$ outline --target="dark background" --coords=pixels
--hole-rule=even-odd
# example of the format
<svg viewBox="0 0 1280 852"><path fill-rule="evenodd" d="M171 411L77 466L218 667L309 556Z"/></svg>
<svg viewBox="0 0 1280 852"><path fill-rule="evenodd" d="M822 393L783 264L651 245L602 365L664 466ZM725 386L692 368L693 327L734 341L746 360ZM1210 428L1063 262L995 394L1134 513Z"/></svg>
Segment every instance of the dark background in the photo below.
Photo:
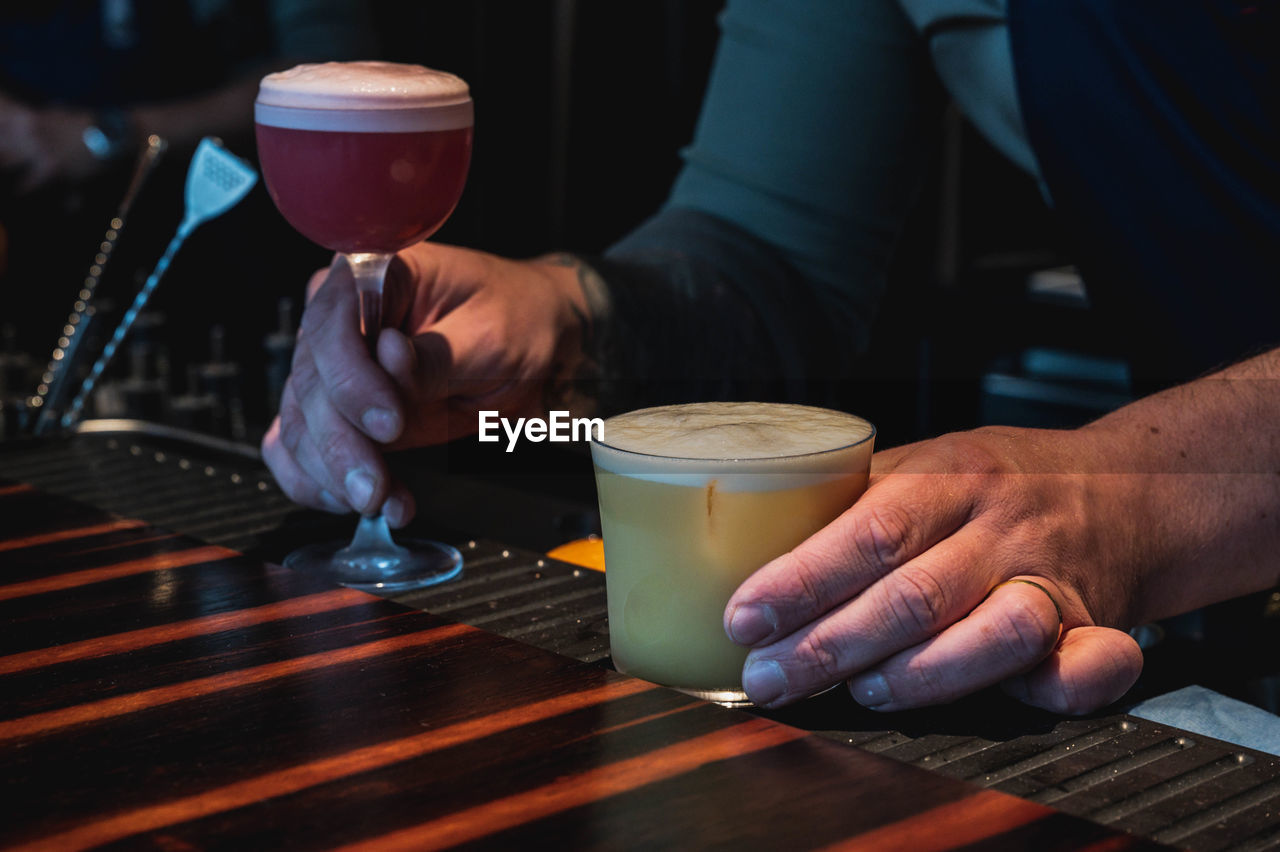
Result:
<svg viewBox="0 0 1280 852"><path fill-rule="evenodd" d="M680 165L679 151L690 140L714 51L721 0L479 0L467 3L380 1L369 4L384 58L448 69L468 80L477 104L476 143L468 187L456 212L433 239L520 258L561 249L590 254L601 251L659 207ZM1014 400L983 390L990 372L1023 373L1022 352L1040 346L1079 348L1089 317L1081 305L1041 305L1025 296L1028 272L1064 262L1035 182L1006 163L952 111L939 118L938 148L927 186L902 242L872 347L859 372L866 393L858 411L876 422L885 446L984 421L1071 424L1094 415L1116 399ZM296 318L305 280L329 258L283 223L260 184L237 209L199 229L178 256L133 340L146 357L120 357L108 380L148 379L156 393L127 395L114 411L228 432L228 419L191 421L171 400L209 390L195 373L216 354L210 336L222 328L225 361L236 364L245 425L231 436L254 444L272 415L267 373L282 370L281 355L267 355L263 342L276 325L280 298L291 297ZM128 176L106 178L95 207L83 208L50 243L47 280L6 283L35 307L0 314L0 321L17 327L19 347L42 368ZM121 310L163 249L181 215L182 184L190 152L172 152L140 200L101 290L105 309ZM227 138L229 149L252 160L252 138ZM1067 389L1093 381L1086 372L1066 379ZM26 393L11 371L6 394Z"/></svg>

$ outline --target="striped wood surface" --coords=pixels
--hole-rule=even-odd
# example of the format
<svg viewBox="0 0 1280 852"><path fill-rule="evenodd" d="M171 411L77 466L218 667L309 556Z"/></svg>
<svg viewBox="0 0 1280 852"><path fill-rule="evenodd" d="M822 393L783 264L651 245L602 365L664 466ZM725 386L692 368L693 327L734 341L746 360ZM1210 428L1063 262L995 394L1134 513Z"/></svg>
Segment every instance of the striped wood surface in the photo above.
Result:
<svg viewBox="0 0 1280 852"><path fill-rule="evenodd" d="M20 849L136 848L425 849L457 846L603 848L860 848L925 850L963 847L1108 850L1152 848L1152 844L1005 794L986 791L750 715L709 705L665 689L270 565L94 510L21 484L0 483L0 846Z"/></svg>

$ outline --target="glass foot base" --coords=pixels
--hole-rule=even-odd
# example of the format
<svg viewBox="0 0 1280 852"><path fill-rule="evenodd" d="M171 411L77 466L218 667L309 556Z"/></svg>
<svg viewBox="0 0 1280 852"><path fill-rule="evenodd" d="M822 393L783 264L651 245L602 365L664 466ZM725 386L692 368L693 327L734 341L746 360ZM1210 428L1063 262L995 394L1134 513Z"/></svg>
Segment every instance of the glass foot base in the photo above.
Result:
<svg viewBox="0 0 1280 852"><path fill-rule="evenodd" d="M283 562L285 567L328 579L344 586L373 593L400 592L436 585L456 578L462 572L463 560L461 553L453 546L425 540L407 539L389 549L353 549L349 541L332 541L305 546L289 554Z"/></svg>
<svg viewBox="0 0 1280 852"><path fill-rule="evenodd" d="M755 706L742 690L705 690L674 687L675 689L688 695L726 707L733 708L745 708Z"/></svg>

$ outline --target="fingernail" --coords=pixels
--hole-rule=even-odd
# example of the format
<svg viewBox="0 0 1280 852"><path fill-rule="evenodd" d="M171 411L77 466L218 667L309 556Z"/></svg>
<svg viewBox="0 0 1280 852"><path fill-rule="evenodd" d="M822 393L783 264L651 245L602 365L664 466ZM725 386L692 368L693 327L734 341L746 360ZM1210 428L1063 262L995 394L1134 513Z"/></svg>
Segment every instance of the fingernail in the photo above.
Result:
<svg viewBox="0 0 1280 852"><path fill-rule="evenodd" d="M351 502L356 510L363 512L369 509L368 505L373 495L375 484L373 477L366 471L362 469L351 470L346 476L344 484Z"/></svg>
<svg viewBox="0 0 1280 852"><path fill-rule="evenodd" d="M766 705L775 700L785 692L787 685L785 675L780 665L775 660L752 660L747 663L743 675L743 688L750 700L759 705Z"/></svg>
<svg viewBox="0 0 1280 852"><path fill-rule="evenodd" d="M888 683L884 676L878 673L870 673L853 678L850 682L850 690L853 698L861 705L870 709L875 709L890 702L893 697Z"/></svg>
<svg viewBox="0 0 1280 852"><path fill-rule="evenodd" d="M400 427L398 415L393 411L381 408L370 408L365 411L361 417L362 423L369 434L378 441L388 442L398 437Z"/></svg>
<svg viewBox="0 0 1280 852"><path fill-rule="evenodd" d="M322 490L319 495L320 500L325 504L326 508L330 511L338 513L346 513L350 511L350 507L338 499L326 490Z"/></svg>
<svg viewBox="0 0 1280 852"><path fill-rule="evenodd" d="M747 604L736 607L730 617L728 635L734 642L744 645L751 645L772 634L777 628L776 614L770 605Z"/></svg>
<svg viewBox="0 0 1280 852"><path fill-rule="evenodd" d="M398 497L391 497L386 500L381 510L388 522L389 526L398 528L404 524L406 508L402 499Z"/></svg>

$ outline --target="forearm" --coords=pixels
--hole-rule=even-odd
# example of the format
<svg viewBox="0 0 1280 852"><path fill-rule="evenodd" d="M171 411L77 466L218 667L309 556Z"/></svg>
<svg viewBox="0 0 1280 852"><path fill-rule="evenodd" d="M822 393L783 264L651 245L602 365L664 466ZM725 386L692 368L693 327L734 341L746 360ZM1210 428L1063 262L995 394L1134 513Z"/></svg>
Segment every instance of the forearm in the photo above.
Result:
<svg viewBox="0 0 1280 852"><path fill-rule="evenodd" d="M560 373L575 378L572 395L580 403L589 396L595 412L610 413L640 406L709 399L766 399L833 403L862 335L840 325L806 281L765 245L725 223L692 211L665 211L603 257L550 256L541 260L555 268L561 292L571 292L580 312L581 346L578 368ZM561 389L554 398L568 398Z"/></svg>
<svg viewBox="0 0 1280 852"><path fill-rule="evenodd" d="M1280 428L1280 352L1277 348L1209 376L1135 402L1080 430L1078 435L1098 451L1089 467L1103 477L1117 501L1106 508L1133 541L1114 545L1131 553L1141 572L1136 621L1162 617L1280 584Z"/></svg>
<svg viewBox="0 0 1280 852"><path fill-rule="evenodd" d="M738 398L828 402L866 338L865 328L850 328L842 313L825 304L813 281L798 273L773 247L746 231L699 211L668 208L594 262L608 293L608 306L596 341L607 400L622 406L696 400Z"/></svg>

